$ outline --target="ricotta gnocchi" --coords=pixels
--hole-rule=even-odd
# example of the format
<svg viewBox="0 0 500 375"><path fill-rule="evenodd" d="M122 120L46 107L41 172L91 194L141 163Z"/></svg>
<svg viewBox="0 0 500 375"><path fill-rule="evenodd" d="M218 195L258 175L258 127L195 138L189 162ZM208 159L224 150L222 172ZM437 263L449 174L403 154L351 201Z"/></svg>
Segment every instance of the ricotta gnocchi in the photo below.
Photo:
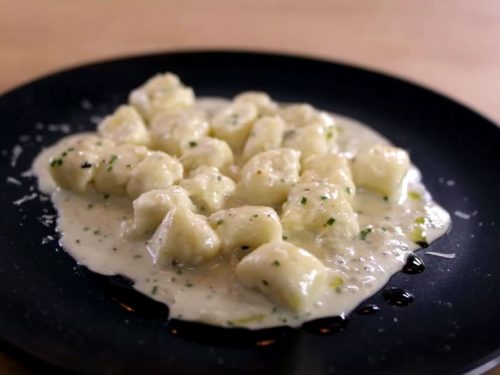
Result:
<svg viewBox="0 0 500 375"><path fill-rule="evenodd" d="M416 249L435 240L446 232L450 223L450 215L432 200L407 152L394 146L368 127L348 118L332 115L305 103L279 104L264 92L244 92L231 99L199 98L172 73L158 74L130 93L129 101L104 119L94 132L68 136L39 154L32 167L38 177L40 190L50 195L59 215L57 225L62 245L70 255L93 271L108 275L121 274L132 279L137 290L169 306L171 317L228 327L262 328L283 325L298 326L307 320L346 314L382 287L393 274L401 269L407 257Z"/></svg>

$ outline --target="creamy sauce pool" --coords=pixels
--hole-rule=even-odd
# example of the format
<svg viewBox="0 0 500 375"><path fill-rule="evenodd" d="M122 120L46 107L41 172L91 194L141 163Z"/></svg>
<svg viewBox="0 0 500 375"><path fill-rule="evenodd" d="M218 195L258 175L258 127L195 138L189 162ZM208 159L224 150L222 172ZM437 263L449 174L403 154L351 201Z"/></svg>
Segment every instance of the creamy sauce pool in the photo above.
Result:
<svg viewBox="0 0 500 375"><path fill-rule="evenodd" d="M52 200L58 212L57 228L61 236L61 245L79 263L98 273L106 275L122 274L133 280L135 289L157 301L168 304L171 317L229 327L238 326L255 329L282 325L299 326L305 321L323 317L346 315L365 299L379 290L393 274L401 270L409 254L419 246L406 235L418 217L426 217L430 224L426 231L426 239L429 243L446 233L450 223L450 217L446 211L434 203L420 180L420 172L412 166L404 185L417 199L406 199L401 203L383 199L379 195L358 188L353 204L361 229L370 226L371 232L357 237L347 245L342 253L314 254L319 256L325 266L345 273L347 277L343 285L337 288L327 288L309 312L300 315L274 304L261 293L241 286L235 279L234 266L227 258L218 258L195 268L171 269L160 269L153 264L144 240L135 242L122 238L122 225L133 217L131 199L112 197L105 199L102 194L79 195L56 187L48 171L49 158L55 151L50 148L41 153L34 162L33 169L39 180L40 190L52 196ZM340 129L338 143L341 153L351 156L364 146L387 142L383 137L359 122L335 114ZM220 99L202 99L197 101L198 107L210 113L228 102ZM307 238L293 238L293 244L310 250L314 244Z"/></svg>

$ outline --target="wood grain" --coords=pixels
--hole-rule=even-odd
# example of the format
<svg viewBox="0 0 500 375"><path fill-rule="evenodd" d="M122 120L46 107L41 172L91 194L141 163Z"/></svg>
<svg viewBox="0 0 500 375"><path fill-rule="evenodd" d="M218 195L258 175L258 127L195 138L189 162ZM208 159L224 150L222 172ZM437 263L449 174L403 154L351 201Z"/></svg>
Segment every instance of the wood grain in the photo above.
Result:
<svg viewBox="0 0 500 375"><path fill-rule="evenodd" d="M81 63L119 56L176 49L217 48L254 49L297 53L333 59L367 67L404 77L440 91L476 109L500 124L500 2L496 0L471 1L467 0L377 0L363 1L341 0L220 0L216 1L190 0L150 1L112 0L59 1L55 0L0 0L0 93L41 75ZM0 373L32 373L30 369L0 352Z"/></svg>

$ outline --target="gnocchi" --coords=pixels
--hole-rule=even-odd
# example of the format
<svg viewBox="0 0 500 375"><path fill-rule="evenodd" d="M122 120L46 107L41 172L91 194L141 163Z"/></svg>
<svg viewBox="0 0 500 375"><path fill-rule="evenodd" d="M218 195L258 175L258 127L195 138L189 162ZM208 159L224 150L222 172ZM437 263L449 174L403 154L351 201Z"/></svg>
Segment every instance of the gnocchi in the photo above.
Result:
<svg viewBox="0 0 500 375"><path fill-rule="evenodd" d="M141 194L150 190L169 187L182 178L183 174L183 166L179 161L165 153L158 151L154 151L147 154L132 170L126 189L128 195L132 198L136 198Z"/></svg>
<svg viewBox="0 0 500 375"><path fill-rule="evenodd" d="M123 105L118 108L112 115L106 117L98 126L98 132L103 138L112 140L119 144L126 143L130 143L140 145L148 145L150 141L150 137L144 121L135 108L131 106Z"/></svg>
<svg viewBox="0 0 500 375"><path fill-rule="evenodd" d="M216 256L220 249L220 240L215 232L208 223L206 217L194 213L186 207L179 206L170 210L161 223L148 243L148 249L153 258L155 263L162 267L171 265L178 266L196 266L206 262Z"/></svg>
<svg viewBox="0 0 500 375"><path fill-rule="evenodd" d="M300 163L300 152L296 150L288 148L281 148L260 153L254 156L243 166L237 188L239 196L245 201L251 204L273 206L280 205L286 198L290 189L299 179Z"/></svg>
<svg viewBox="0 0 500 375"><path fill-rule="evenodd" d="M286 242L271 242L263 245L242 259L235 269L237 280L244 285L258 290L280 304L293 311L302 312L309 310L315 302L317 297L326 286L327 272L321 261L305 250Z"/></svg>
<svg viewBox="0 0 500 375"><path fill-rule="evenodd" d="M410 164L408 154L402 149L386 145L375 145L359 152L353 161L352 168L355 183L360 186L375 190L383 195L390 197L397 195L401 191L403 180L409 169Z"/></svg>
<svg viewBox="0 0 500 375"><path fill-rule="evenodd" d="M234 192L236 185L231 179L221 174L216 167L212 167L202 166L193 171L188 179L180 180L179 185L184 188L200 211L204 213L211 213L221 209L225 204L228 199Z"/></svg>
<svg viewBox="0 0 500 375"><path fill-rule="evenodd" d="M269 207L249 206L243 206L217 212L210 216L209 221L211 225L218 234L221 241L221 248L223 252L227 254L233 252L239 253L243 255L268 242L281 240L282 236L282 226L278 215L275 210Z"/></svg>

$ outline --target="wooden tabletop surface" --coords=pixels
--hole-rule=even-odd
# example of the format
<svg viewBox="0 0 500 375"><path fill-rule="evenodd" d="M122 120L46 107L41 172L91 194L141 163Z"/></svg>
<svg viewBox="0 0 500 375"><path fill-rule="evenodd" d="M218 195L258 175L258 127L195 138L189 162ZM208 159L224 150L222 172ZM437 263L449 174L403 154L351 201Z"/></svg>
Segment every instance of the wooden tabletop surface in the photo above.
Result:
<svg viewBox="0 0 500 375"><path fill-rule="evenodd" d="M368 67L406 78L442 92L479 111L500 124L500 0L371 0L363 1L341 0L179 0L159 1L103 0L0 0L0 93L47 73L81 63L133 54L182 49L230 48L289 52L321 57ZM0 374L31 374L37 371L11 355L3 353L0 344Z"/></svg>

